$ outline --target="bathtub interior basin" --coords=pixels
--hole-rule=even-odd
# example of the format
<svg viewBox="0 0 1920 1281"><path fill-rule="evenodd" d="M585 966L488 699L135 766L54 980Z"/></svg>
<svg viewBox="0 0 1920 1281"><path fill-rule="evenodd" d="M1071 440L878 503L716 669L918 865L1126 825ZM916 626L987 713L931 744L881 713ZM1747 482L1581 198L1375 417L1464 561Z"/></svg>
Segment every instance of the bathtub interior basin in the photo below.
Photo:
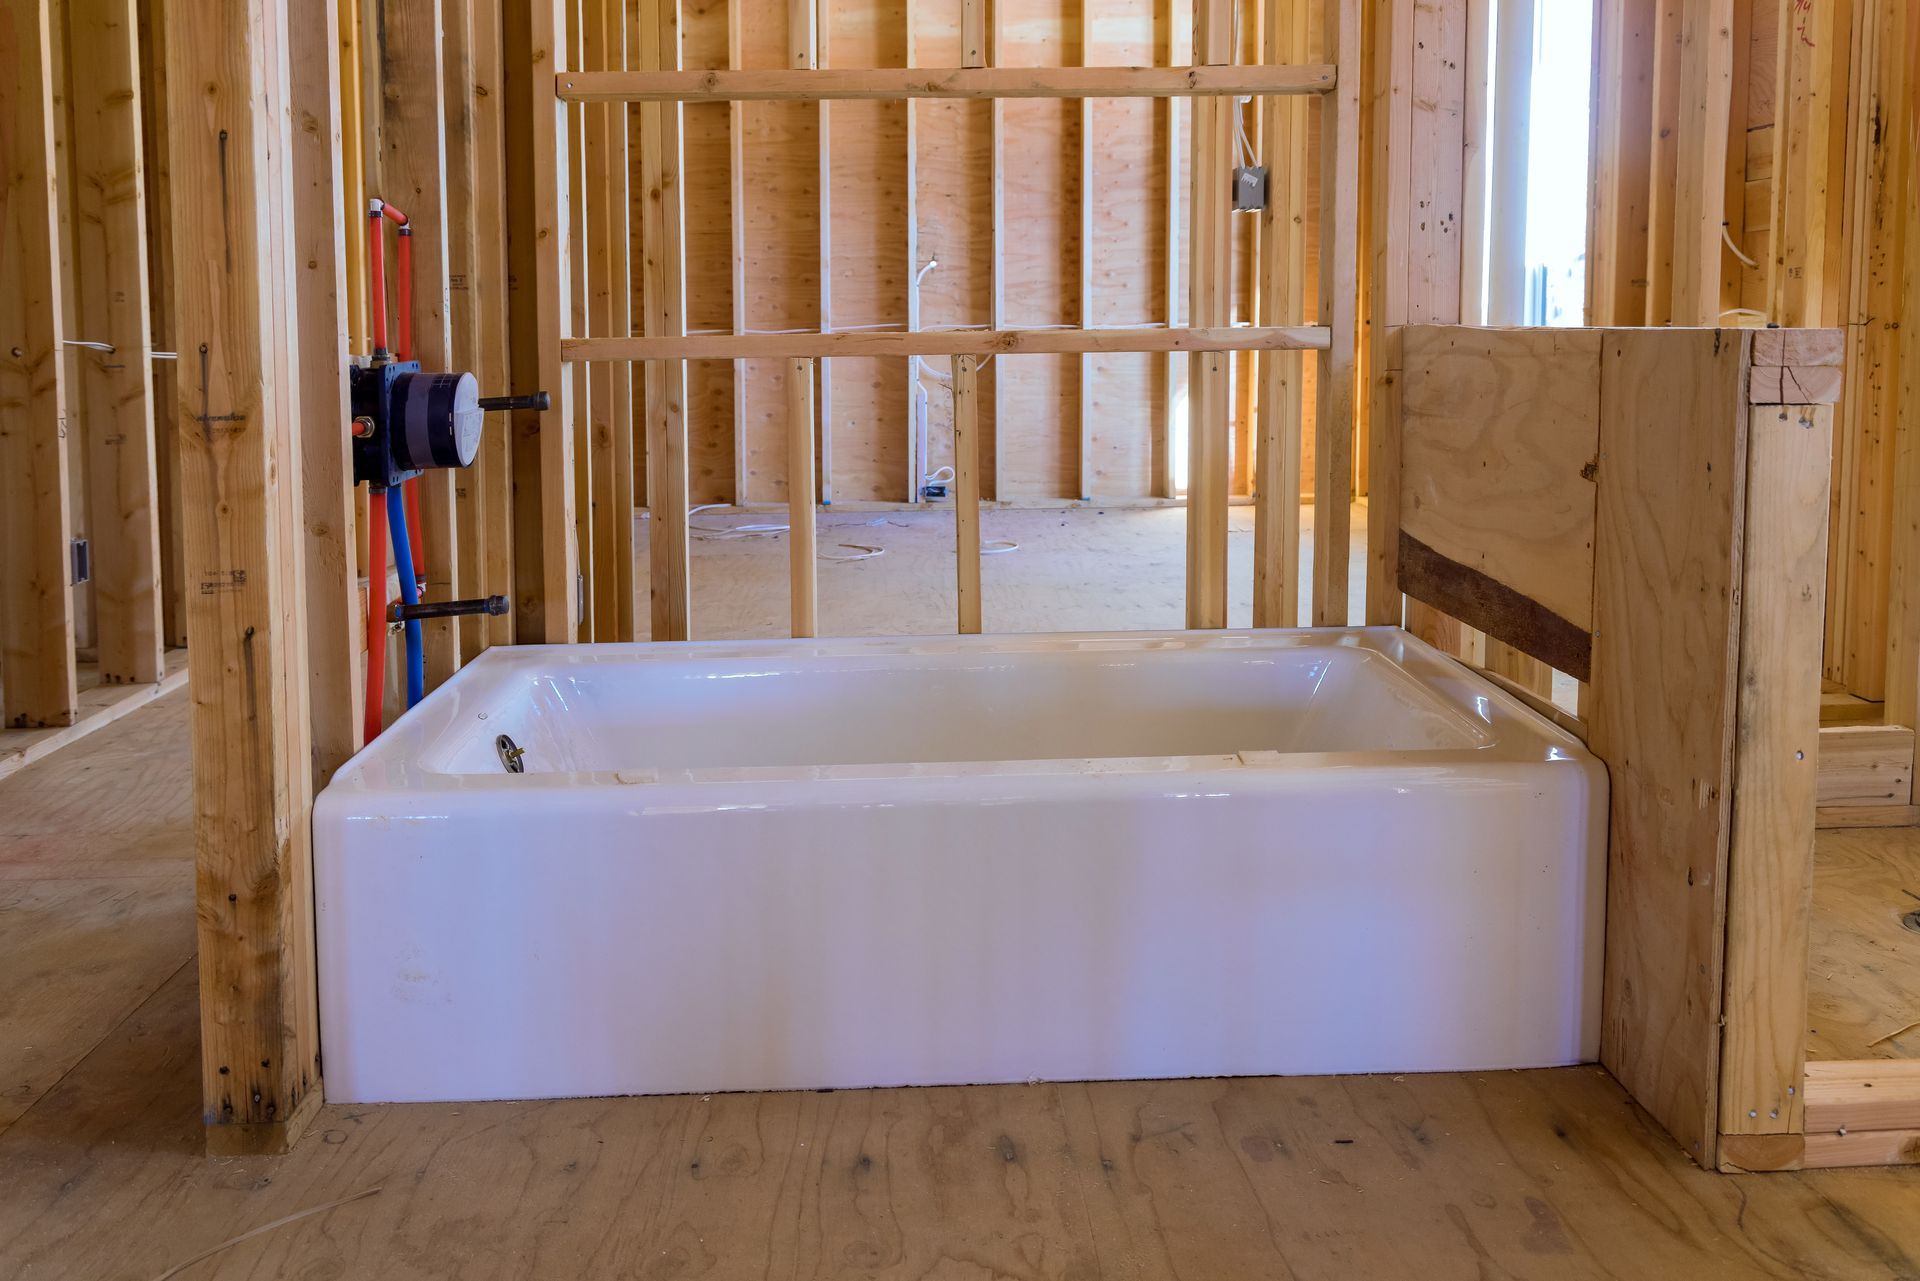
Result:
<svg viewBox="0 0 1920 1281"><path fill-rule="evenodd" d="M1455 705L1384 650L1370 645L1283 644L1262 638L1202 645L1185 638L1021 638L972 644L929 641L773 642L680 646L669 656L630 647L536 647L488 653L485 678L469 674L453 699L476 707L472 720L448 718L406 763L429 773L494 775L502 770L494 732L516 731L524 772L581 774L649 768L671 771L1220 755L1246 751L1347 753L1479 749L1493 742L1484 708Z"/></svg>
<svg viewBox="0 0 1920 1281"><path fill-rule="evenodd" d="M337 1101L389 1101L1170 1076L1501 1068L1583 1062L1597 1053L1606 774L1579 741L1469 671L1396 629L522 647L488 650L341 771L316 804L315 860L327 1093Z"/></svg>

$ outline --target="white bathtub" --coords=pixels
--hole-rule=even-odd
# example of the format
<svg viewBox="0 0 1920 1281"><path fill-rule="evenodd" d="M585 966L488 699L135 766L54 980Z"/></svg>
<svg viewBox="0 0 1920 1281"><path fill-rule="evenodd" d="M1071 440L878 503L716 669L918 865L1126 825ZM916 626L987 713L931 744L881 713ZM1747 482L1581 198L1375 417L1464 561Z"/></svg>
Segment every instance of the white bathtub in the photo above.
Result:
<svg viewBox="0 0 1920 1281"><path fill-rule="evenodd" d="M1014 1081L1512 1068L1590 1061L1598 1043L1607 778L1577 740L1401 631L1343 631L940 638L491 649L344 768L317 801L314 829L325 1093L337 1103ZM525 774L509 774L495 745L503 732L524 750Z"/></svg>

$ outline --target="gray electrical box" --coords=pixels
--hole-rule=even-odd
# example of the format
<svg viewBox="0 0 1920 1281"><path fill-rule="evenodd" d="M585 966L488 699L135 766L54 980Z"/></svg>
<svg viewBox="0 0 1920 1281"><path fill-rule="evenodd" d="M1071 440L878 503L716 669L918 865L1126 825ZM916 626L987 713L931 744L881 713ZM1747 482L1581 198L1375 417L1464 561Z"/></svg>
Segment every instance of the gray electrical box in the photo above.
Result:
<svg viewBox="0 0 1920 1281"><path fill-rule="evenodd" d="M1252 212L1265 210L1268 198L1268 169L1264 166L1239 166L1233 170L1233 192L1232 207L1235 212Z"/></svg>

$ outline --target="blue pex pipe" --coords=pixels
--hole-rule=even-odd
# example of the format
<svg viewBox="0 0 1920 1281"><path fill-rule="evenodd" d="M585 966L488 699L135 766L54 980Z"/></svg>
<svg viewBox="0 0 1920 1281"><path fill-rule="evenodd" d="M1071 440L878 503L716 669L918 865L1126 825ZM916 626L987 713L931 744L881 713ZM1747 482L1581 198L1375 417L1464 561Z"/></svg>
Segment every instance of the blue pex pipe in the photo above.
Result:
<svg viewBox="0 0 1920 1281"><path fill-rule="evenodd" d="M395 570L399 581L402 603L408 605L419 604L418 583L412 561L412 551L403 496L396 491L390 495L386 504ZM405 645L407 668L407 704L410 709L424 697L424 652L422 626L418 619L405 622Z"/></svg>

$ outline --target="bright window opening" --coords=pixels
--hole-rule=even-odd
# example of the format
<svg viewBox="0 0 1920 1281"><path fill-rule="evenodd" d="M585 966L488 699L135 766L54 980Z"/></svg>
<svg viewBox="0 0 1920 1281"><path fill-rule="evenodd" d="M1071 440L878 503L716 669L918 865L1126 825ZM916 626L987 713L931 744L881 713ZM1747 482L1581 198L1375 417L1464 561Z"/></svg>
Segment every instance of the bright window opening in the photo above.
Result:
<svg viewBox="0 0 1920 1281"><path fill-rule="evenodd" d="M1531 325L1578 326L1584 323L1584 308L1589 181L1588 168L1593 0L1539 0L1535 15L1531 86L1526 235L1527 294L1524 320Z"/></svg>

